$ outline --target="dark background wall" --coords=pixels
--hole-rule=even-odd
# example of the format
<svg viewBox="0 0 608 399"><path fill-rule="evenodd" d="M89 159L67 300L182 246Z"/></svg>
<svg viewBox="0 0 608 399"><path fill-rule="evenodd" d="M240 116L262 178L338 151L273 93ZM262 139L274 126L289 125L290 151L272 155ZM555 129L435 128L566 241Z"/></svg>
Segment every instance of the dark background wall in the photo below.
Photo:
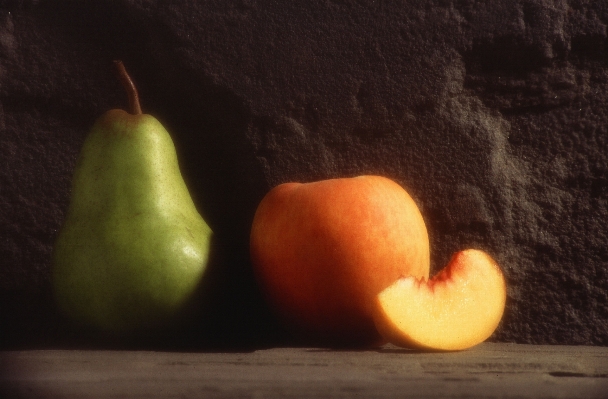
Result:
<svg viewBox="0 0 608 399"><path fill-rule="evenodd" d="M433 272L442 267L456 250L474 246L488 251L500 262L508 280L508 302L504 320L492 339L511 342L608 345L608 91L608 3L602 0L509 0L488 2L472 0L370 1L317 0L302 2L280 1L53 1L0 1L0 338L4 347L53 346L77 341L79 334L54 312L49 283L51 248L67 209L72 171L85 135L97 116L111 108L125 107L126 100L112 69L112 59L122 59L139 87L144 111L156 116L173 135L184 175L199 209L216 233L222 254L215 268L216 289L212 310L199 334L210 342L272 344L282 339L252 280L247 249L250 222L260 198L277 183L374 173L389 176L405 186L420 206L430 233Z"/></svg>

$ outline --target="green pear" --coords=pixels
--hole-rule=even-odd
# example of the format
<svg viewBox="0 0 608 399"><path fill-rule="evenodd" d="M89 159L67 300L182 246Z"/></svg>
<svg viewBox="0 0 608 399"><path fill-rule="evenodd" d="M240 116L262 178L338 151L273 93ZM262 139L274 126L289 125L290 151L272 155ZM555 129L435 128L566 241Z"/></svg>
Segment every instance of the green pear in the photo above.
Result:
<svg viewBox="0 0 608 399"><path fill-rule="evenodd" d="M186 308L190 308L207 269L212 231L197 211L180 171L173 141L161 123L150 115L141 114L137 93L123 67L119 64L134 114L118 109L110 110L97 120L86 138L73 176L71 198L66 218L54 246L52 280L57 305L66 314L75 320L111 333L122 334L164 327L174 322Z"/></svg>

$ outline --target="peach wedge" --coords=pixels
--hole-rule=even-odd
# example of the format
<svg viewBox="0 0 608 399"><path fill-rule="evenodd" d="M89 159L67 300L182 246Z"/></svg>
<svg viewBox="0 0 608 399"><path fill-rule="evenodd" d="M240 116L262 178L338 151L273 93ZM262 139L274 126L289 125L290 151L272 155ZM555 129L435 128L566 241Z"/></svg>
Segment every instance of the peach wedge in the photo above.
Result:
<svg viewBox="0 0 608 399"><path fill-rule="evenodd" d="M429 281L419 280L414 277L401 278L385 289L377 296L374 311L374 321L379 332L388 342L403 347L450 351L467 349L484 341L494 332L502 317L506 299L506 286L504 277L497 263L483 251L470 249L456 253L447 266Z"/></svg>

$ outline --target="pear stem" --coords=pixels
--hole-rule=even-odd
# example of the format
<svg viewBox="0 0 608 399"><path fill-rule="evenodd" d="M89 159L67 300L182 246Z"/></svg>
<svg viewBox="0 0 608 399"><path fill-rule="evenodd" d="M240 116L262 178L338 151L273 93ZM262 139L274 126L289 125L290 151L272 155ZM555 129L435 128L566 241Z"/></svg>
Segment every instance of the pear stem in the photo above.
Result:
<svg viewBox="0 0 608 399"><path fill-rule="evenodd" d="M141 115L142 113L139 97L136 86L135 85L122 62L123 61L117 60L114 63L117 69L118 75L121 82L127 94L129 101L129 108L131 114L137 115Z"/></svg>

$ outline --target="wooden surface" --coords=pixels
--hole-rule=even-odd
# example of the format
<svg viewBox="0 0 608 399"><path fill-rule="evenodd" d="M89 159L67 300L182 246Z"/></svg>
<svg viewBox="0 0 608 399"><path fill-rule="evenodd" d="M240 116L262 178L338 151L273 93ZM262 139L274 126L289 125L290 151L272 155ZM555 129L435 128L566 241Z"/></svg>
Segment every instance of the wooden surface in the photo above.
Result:
<svg viewBox="0 0 608 399"><path fill-rule="evenodd" d="M434 353L411 351L388 346L373 350L345 351L310 348L274 348L248 352L194 353L140 351L60 350L0 351L2 371L0 398L230 398L353 397L362 398L385 397L432 398L608 398L608 347L542 346L485 343L466 351L451 353Z"/></svg>

